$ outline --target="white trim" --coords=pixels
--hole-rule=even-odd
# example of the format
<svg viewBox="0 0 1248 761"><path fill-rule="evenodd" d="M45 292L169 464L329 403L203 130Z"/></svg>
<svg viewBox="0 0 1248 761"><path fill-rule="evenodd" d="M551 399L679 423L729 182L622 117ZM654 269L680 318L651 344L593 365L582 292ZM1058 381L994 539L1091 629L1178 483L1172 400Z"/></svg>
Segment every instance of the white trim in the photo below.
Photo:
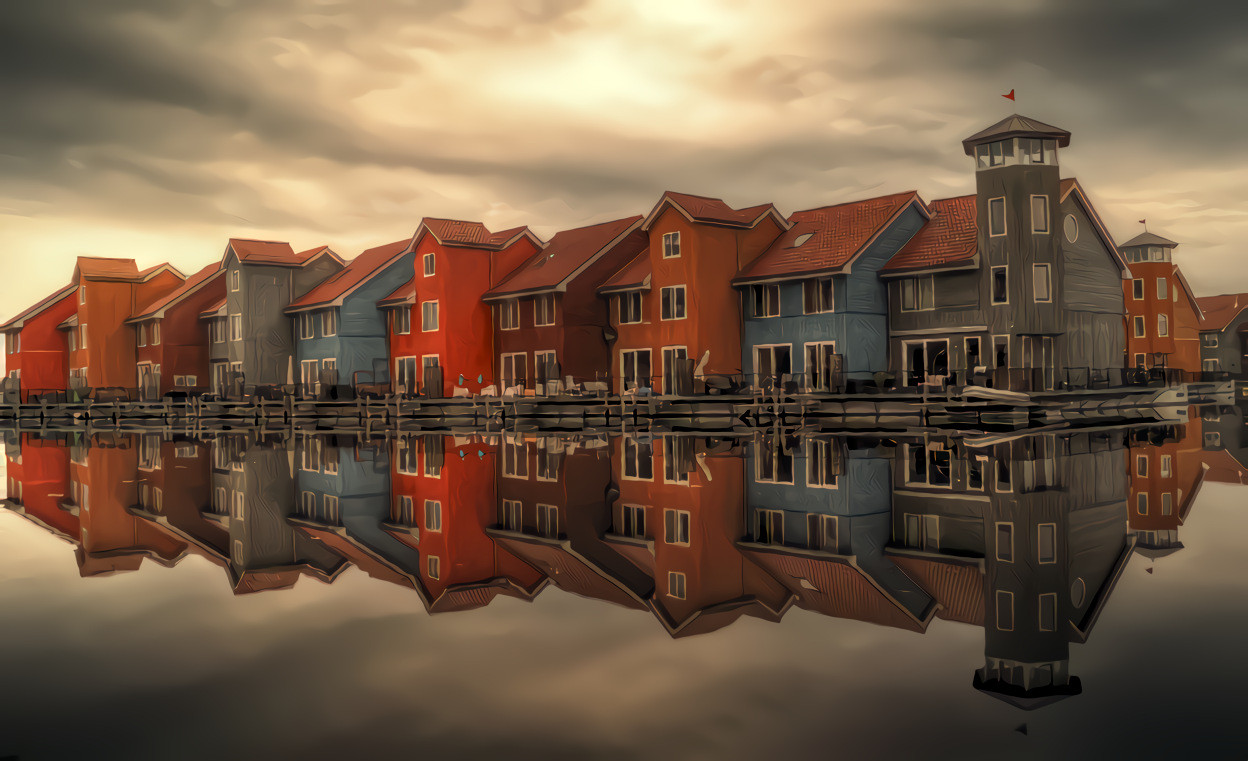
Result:
<svg viewBox="0 0 1248 761"><path fill-rule="evenodd" d="M1008 207L1006 203L1006 196L990 197L986 204L988 235L989 238L1005 237L1008 233ZM1003 227L1001 231L994 233L992 229L992 205L994 201L1000 201L1002 208L1002 223Z"/></svg>

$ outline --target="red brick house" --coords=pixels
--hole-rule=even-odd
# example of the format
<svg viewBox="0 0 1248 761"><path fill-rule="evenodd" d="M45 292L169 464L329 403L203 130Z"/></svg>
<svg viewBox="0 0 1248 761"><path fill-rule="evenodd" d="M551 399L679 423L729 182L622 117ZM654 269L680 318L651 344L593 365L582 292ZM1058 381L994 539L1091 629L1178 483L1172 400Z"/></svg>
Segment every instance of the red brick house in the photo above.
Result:
<svg viewBox="0 0 1248 761"><path fill-rule="evenodd" d="M1201 371L1200 326L1203 316L1198 302L1180 269L1172 262L1172 251L1179 244L1152 233L1146 232L1131 239L1119 247L1130 267L1132 278L1123 282L1126 311L1126 366L1130 368L1150 368L1161 366L1195 375Z"/></svg>
<svg viewBox="0 0 1248 761"><path fill-rule="evenodd" d="M172 391L201 392L210 388L209 325L199 317L203 311L225 298L226 273L217 262L203 268L174 290L149 304L127 321L134 328L138 379L142 382L140 393L146 398L157 398Z"/></svg>
<svg viewBox="0 0 1248 761"><path fill-rule="evenodd" d="M790 225L771 203L735 210L721 200L667 191L646 218L641 228L648 236L648 247L599 288L599 293L609 299L612 328L617 335L612 358L612 372L617 392L644 386L665 393L696 391L691 377L732 376L741 374L742 319L739 293L732 287L732 280Z"/></svg>
<svg viewBox="0 0 1248 761"><path fill-rule="evenodd" d="M546 383L571 377L575 383L608 380L611 354L606 335L609 325L608 304L596 294L598 287L648 246L647 236L641 229L642 217L636 216L556 233L541 251L484 296L484 300L495 307L494 336L497 358L495 363L502 388L535 388L541 393L549 391Z"/></svg>
<svg viewBox="0 0 1248 761"><path fill-rule="evenodd" d="M0 326L0 331L5 337L5 366L12 391L20 391L21 402L29 401L32 395L65 390L69 369L66 336L57 329L61 323L76 313L76 286L70 285L59 290L18 314Z"/></svg>

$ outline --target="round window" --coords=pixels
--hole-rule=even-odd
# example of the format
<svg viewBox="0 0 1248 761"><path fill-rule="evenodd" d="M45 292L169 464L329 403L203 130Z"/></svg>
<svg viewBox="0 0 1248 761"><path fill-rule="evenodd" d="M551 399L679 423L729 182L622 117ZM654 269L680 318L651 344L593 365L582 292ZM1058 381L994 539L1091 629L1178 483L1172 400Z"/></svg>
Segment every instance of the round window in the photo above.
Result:
<svg viewBox="0 0 1248 761"><path fill-rule="evenodd" d="M1066 238L1069 242L1073 243L1077 240L1079 232L1078 222L1073 214L1067 214L1064 220L1064 233Z"/></svg>
<svg viewBox="0 0 1248 761"><path fill-rule="evenodd" d="M1086 595L1086 586L1084 580L1080 577L1075 580L1071 587L1071 602L1077 608L1083 607Z"/></svg>

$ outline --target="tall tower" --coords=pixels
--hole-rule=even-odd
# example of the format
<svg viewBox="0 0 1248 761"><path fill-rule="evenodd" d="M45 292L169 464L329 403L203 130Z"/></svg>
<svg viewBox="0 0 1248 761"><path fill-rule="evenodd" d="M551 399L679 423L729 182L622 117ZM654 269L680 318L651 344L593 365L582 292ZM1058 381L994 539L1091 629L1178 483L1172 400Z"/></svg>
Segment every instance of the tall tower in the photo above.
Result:
<svg viewBox="0 0 1248 761"><path fill-rule="evenodd" d="M1054 367L1054 343L1062 333L1061 309L1062 249L1056 226L1060 200L1060 179L1057 148L1069 146L1070 132L1015 114L963 140L965 152L976 161L978 240L981 274L980 302L992 336L1008 337L1008 346L993 345L993 353L1000 359L1003 347L1011 368Z"/></svg>

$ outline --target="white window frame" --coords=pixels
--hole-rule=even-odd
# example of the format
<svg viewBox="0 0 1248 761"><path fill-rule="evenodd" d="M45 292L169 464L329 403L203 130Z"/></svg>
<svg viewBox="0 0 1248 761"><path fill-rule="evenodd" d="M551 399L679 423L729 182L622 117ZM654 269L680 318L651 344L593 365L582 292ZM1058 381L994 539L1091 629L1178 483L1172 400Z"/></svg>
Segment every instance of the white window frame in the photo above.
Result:
<svg viewBox="0 0 1248 761"><path fill-rule="evenodd" d="M831 453L837 445L833 439L823 439L807 438L805 442L806 452L806 484L808 488L839 489L839 476L825 472L824 464L827 459L831 459Z"/></svg>
<svg viewBox="0 0 1248 761"><path fill-rule="evenodd" d="M619 324L641 324L644 320L644 294L640 291L631 291L618 294L617 299L617 320ZM635 297L637 307L634 315L636 319L625 320L625 313L624 304Z"/></svg>
<svg viewBox="0 0 1248 761"><path fill-rule="evenodd" d="M803 281L802 289L803 307L803 314L807 315L831 313L835 312L835 278L830 277L813 278ZM827 304L823 303L821 284L826 281L829 286L829 296ZM812 305L812 292L816 303Z"/></svg>
<svg viewBox="0 0 1248 761"><path fill-rule="evenodd" d="M423 530L430 532L439 533L442 531L443 521L442 504L440 500L428 499L423 500Z"/></svg>
<svg viewBox="0 0 1248 761"><path fill-rule="evenodd" d="M323 337L329 337L336 336L338 332L337 309L329 309L321 312L321 328Z"/></svg>
<svg viewBox="0 0 1248 761"><path fill-rule="evenodd" d="M672 508L665 508L663 515L664 522L663 543L668 545L683 546L691 546L692 528L692 515L691 511ZM675 536L668 535L668 515L672 515L671 522Z"/></svg>
<svg viewBox="0 0 1248 761"><path fill-rule="evenodd" d="M499 319L499 329L505 331L518 330L520 326L519 313L519 303L517 299L508 299L499 303L498 307Z"/></svg>
<svg viewBox="0 0 1248 761"><path fill-rule="evenodd" d="M1144 278L1136 278L1132 280L1132 300L1141 301L1144 299Z"/></svg>
<svg viewBox="0 0 1248 761"><path fill-rule="evenodd" d="M1167 314L1157 314L1157 333L1158 337L1169 337L1169 319Z"/></svg>
<svg viewBox="0 0 1248 761"><path fill-rule="evenodd" d="M422 255L422 261L423 277L429 277L436 275L436 259L434 251Z"/></svg>
<svg viewBox="0 0 1248 761"><path fill-rule="evenodd" d="M1032 234L1049 234L1051 230L1049 203L1049 199L1047 195L1038 195L1034 194L1030 196L1030 210L1032 218ZM1042 201L1042 220L1037 220L1036 207L1037 200ZM1037 221L1042 221L1044 224L1038 226Z"/></svg>
<svg viewBox="0 0 1248 761"><path fill-rule="evenodd" d="M1014 612L1014 595L1012 591L999 589L995 591L996 624L996 628L1001 631L1014 631L1016 623ZM1001 612L1005 606L1008 603L1009 617L1009 626L1002 626L1002 621Z"/></svg>
<svg viewBox="0 0 1248 761"><path fill-rule="evenodd" d="M1005 196L1000 196L989 198L987 204L987 218L988 232L990 238L1003 237L1008 234L1008 209ZM995 202L1000 202L1002 210L1001 220L1002 224L1002 229L998 232L993 230L992 226L993 216L992 209Z"/></svg>
<svg viewBox="0 0 1248 761"><path fill-rule="evenodd" d="M1164 478L1168 478L1172 477L1172 455L1164 454L1160 456L1159 469L1159 477Z"/></svg>
<svg viewBox="0 0 1248 761"><path fill-rule="evenodd" d="M1157 300L1166 300L1169 296L1169 286L1167 278L1163 277L1158 277L1156 280L1156 284Z"/></svg>
<svg viewBox="0 0 1248 761"><path fill-rule="evenodd" d="M687 596L687 577L683 572L668 571L668 589L667 596L677 599L684 600Z"/></svg>
<svg viewBox="0 0 1248 761"><path fill-rule="evenodd" d="M1058 545L1057 524L1053 522L1037 524L1037 529L1036 550L1037 564L1043 565L1048 564L1056 564L1058 552ZM1040 543L1043 533L1046 529L1051 530L1053 539L1053 549L1051 558L1045 560Z"/></svg>
<svg viewBox="0 0 1248 761"><path fill-rule="evenodd" d="M991 306L1010 305L1009 270L1009 265L995 265L990 268L989 294ZM996 292L995 285L998 271L1002 271L1004 275L1005 288L1004 299L1000 301L996 300Z"/></svg>
<svg viewBox="0 0 1248 761"><path fill-rule="evenodd" d="M1133 315L1133 330L1135 338L1142 338L1146 336L1146 323L1145 316L1141 315Z"/></svg>
<svg viewBox="0 0 1248 761"><path fill-rule="evenodd" d="M555 293L549 294L540 294L534 297L533 301L534 319L534 323L535 327L553 326L557 322L556 301Z"/></svg>
<svg viewBox="0 0 1248 761"><path fill-rule="evenodd" d="M995 559L999 562L1013 563L1015 560L1015 538L1014 523L1009 521L998 521L994 523L994 553ZM1000 541L1001 537L1002 527L1008 527L1009 545L1005 548ZM1003 549L1007 551L1003 556Z"/></svg>
<svg viewBox="0 0 1248 761"><path fill-rule="evenodd" d="M229 269L229 290L232 292L239 292L241 289L241 272L238 268Z"/></svg>
<svg viewBox="0 0 1248 761"><path fill-rule="evenodd" d="M242 314L232 314L228 316L229 338L230 341L239 341L243 340L243 335Z"/></svg>
<svg viewBox="0 0 1248 761"><path fill-rule="evenodd" d="M401 305L393 310L392 329L394 335L409 335L411 330L411 305Z"/></svg>
<svg viewBox="0 0 1248 761"><path fill-rule="evenodd" d="M436 332L440 330L440 311L439 300L428 300L421 303L421 333ZM432 304L432 327L428 327L429 320L425 309Z"/></svg>
<svg viewBox="0 0 1248 761"><path fill-rule="evenodd" d="M1032 265L1033 299L1034 303L1052 303L1053 299L1051 272L1051 265L1046 263L1037 263ZM1041 298L1038 289L1040 283L1044 283L1045 294L1045 298Z"/></svg>
<svg viewBox="0 0 1248 761"><path fill-rule="evenodd" d="M660 296L661 302L660 317L662 321L676 321L686 319L688 313L687 292L686 284L662 287ZM680 314L676 316L677 298L677 293L680 293ZM670 303L672 316L666 316L665 308Z"/></svg>
<svg viewBox="0 0 1248 761"><path fill-rule="evenodd" d="M661 240L662 250L661 255L663 259L680 258L681 254L681 233L678 231L663 233Z"/></svg>
<svg viewBox="0 0 1248 761"><path fill-rule="evenodd" d="M646 442L638 441L636 437L626 435L621 439L620 478L624 480L650 482L654 482L654 460L653 441ZM647 462L647 458L643 454L643 445L647 447L649 452L647 468L650 474L647 478L640 475L643 471L642 464ZM628 475L630 463L638 475Z"/></svg>
<svg viewBox="0 0 1248 761"><path fill-rule="evenodd" d="M781 303L782 299L780 283L765 283L750 285L751 317L755 319L765 319L779 317L781 313Z"/></svg>

